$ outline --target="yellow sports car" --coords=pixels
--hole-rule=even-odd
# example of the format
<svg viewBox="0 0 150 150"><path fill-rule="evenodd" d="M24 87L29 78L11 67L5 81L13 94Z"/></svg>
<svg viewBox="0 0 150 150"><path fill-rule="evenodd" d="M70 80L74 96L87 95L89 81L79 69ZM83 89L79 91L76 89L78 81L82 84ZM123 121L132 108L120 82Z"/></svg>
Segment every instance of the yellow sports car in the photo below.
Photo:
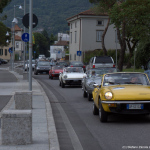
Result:
<svg viewBox="0 0 150 150"><path fill-rule="evenodd" d="M104 75L103 74L102 82L100 88L98 85L94 84L94 89L92 93L93 97L93 112L94 116L99 114L100 121L103 122L107 122L108 116L110 113L129 114L149 114L150 112L150 82L148 77L147 74L143 73L132 73L119 72L115 73L108 73Z"/></svg>

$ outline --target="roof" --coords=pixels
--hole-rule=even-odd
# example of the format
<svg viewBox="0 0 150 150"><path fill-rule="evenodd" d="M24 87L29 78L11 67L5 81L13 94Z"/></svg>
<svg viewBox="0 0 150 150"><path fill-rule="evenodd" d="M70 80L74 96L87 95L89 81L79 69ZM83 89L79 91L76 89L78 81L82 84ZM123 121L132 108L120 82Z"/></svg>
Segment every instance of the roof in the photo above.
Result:
<svg viewBox="0 0 150 150"><path fill-rule="evenodd" d="M80 13L69 18L66 19L69 20L70 19L78 16L81 15L94 16L108 16L107 13L101 13L97 14L91 9L84 11Z"/></svg>
<svg viewBox="0 0 150 150"><path fill-rule="evenodd" d="M69 44L69 42L67 41L63 41L61 40L59 41L55 44L52 45L56 46L65 46Z"/></svg>
<svg viewBox="0 0 150 150"><path fill-rule="evenodd" d="M21 29L16 23L15 26L11 28L11 31L13 31L15 27L15 32L16 31L23 31L23 29Z"/></svg>

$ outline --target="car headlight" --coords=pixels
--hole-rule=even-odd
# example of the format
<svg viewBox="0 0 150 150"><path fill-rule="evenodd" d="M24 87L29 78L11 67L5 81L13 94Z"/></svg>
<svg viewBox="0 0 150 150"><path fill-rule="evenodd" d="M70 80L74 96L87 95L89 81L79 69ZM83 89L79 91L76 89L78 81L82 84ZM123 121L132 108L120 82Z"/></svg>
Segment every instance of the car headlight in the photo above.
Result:
<svg viewBox="0 0 150 150"><path fill-rule="evenodd" d="M67 77L67 75L64 75L65 80Z"/></svg>
<svg viewBox="0 0 150 150"><path fill-rule="evenodd" d="M41 68L37 67L36 70L37 68L37 70Z"/></svg>
<svg viewBox="0 0 150 150"><path fill-rule="evenodd" d="M110 92L106 92L105 94L105 98L108 99L112 99L113 94Z"/></svg>

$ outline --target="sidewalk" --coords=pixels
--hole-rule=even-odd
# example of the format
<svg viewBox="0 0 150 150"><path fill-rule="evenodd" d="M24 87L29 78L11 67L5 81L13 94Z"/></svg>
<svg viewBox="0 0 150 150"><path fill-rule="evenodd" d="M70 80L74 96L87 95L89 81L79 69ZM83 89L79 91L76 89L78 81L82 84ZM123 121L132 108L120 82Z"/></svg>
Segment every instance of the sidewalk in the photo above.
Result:
<svg viewBox="0 0 150 150"><path fill-rule="evenodd" d="M51 106L49 100L46 95L44 91L38 82L33 78L32 79L32 98L33 102L32 107L33 105L32 114L32 144L26 145L1 145L0 143L0 150L60 150L58 139L53 116ZM16 93L14 92L29 91L29 82L26 81L28 80L23 80L23 75L19 75L19 74L13 71L10 71L10 73L14 74L18 80L18 82L14 82L9 85L14 87L12 88L7 89L3 88L3 89L0 93L1 96L1 92L6 92L11 95L13 95ZM14 96L12 96L12 97L8 103L2 111L8 109L14 109L15 107ZM0 130L0 135L1 133L1 128ZM0 137L0 142L1 140L1 135ZM1 117L1 113L0 111L0 115Z"/></svg>

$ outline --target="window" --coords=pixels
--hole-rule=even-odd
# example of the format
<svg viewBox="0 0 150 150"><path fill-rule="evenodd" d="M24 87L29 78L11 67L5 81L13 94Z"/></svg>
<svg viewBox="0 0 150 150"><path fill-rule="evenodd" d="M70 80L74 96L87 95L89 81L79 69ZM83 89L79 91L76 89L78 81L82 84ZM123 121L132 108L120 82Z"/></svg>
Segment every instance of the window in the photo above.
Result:
<svg viewBox="0 0 150 150"><path fill-rule="evenodd" d="M103 26L104 24L105 23L101 20L97 20L97 25L99 26Z"/></svg>
<svg viewBox="0 0 150 150"><path fill-rule="evenodd" d="M7 49L5 49L5 56L7 56Z"/></svg>
<svg viewBox="0 0 150 150"><path fill-rule="evenodd" d="M0 55L3 55L3 49L0 49Z"/></svg>
<svg viewBox="0 0 150 150"><path fill-rule="evenodd" d="M19 42L16 42L16 48L19 48Z"/></svg>
<svg viewBox="0 0 150 150"><path fill-rule="evenodd" d="M74 60L76 60L76 54L74 54Z"/></svg>
<svg viewBox="0 0 150 150"><path fill-rule="evenodd" d="M102 41L102 37L103 31L101 30L97 30L96 33L96 40L97 42L101 42Z"/></svg>
<svg viewBox="0 0 150 150"><path fill-rule="evenodd" d="M70 32L70 43L72 43L72 32Z"/></svg>
<svg viewBox="0 0 150 150"><path fill-rule="evenodd" d="M75 44L77 41L77 31L75 31Z"/></svg>

